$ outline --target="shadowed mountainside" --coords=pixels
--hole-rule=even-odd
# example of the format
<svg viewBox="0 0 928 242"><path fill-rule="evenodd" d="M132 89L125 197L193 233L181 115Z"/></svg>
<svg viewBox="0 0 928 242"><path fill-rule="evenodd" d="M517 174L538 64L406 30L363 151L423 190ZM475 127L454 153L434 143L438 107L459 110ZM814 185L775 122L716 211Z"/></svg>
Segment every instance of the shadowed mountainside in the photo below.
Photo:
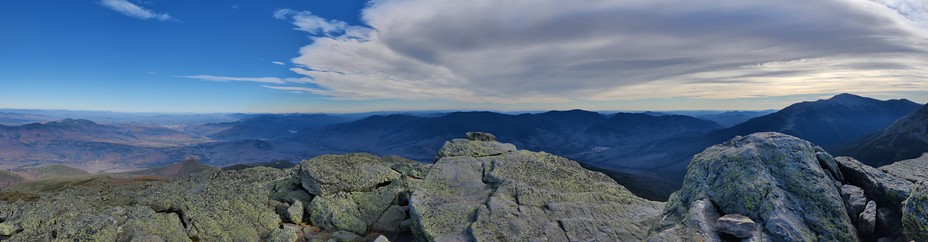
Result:
<svg viewBox="0 0 928 242"><path fill-rule="evenodd" d="M848 145L843 148L839 148L837 152L843 154L856 158L869 165L878 166L890 164L896 161L916 158L928 151L928 105L925 105L916 111L897 121L884 131Z"/></svg>

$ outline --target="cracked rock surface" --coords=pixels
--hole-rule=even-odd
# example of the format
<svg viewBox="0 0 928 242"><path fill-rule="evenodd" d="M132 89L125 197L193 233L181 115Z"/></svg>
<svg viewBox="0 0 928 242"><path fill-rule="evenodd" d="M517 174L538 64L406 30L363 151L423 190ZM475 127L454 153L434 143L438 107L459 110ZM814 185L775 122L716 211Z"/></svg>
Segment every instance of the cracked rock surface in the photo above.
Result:
<svg viewBox="0 0 928 242"><path fill-rule="evenodd" d="M541 152L520 151L510 144L505 144L475 135L468 135L475 138L469 140L459 139L446 142L437 160L411 197L410 210L413 220L413 231L419 240L432 241L640 241L645 238L649 225L657 219L662 203L649 201L635 196L613 180L602 174L584 169L577 163L565 158Z"/></svg>

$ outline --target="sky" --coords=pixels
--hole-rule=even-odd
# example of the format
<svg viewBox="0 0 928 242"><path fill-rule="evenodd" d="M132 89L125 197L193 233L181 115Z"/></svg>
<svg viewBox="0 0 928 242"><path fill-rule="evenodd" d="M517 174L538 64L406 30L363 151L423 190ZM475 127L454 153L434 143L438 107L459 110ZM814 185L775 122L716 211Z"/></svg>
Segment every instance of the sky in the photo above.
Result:
<svg viewBox="0 0 928 242"><path fill-rule="evenodd" d="M794 102L819 99L846 92L882 99L906 98L921 103L928 102L928 1L924 0L686 0L588 0L581 4L568 0L450 1L420 0L276 0L256 1L112 0L10 0L0 2L0 108L59 109L140 112L352 112L422 110L561 110L568 109L607 110L747 110L778 109Z"/></svg>

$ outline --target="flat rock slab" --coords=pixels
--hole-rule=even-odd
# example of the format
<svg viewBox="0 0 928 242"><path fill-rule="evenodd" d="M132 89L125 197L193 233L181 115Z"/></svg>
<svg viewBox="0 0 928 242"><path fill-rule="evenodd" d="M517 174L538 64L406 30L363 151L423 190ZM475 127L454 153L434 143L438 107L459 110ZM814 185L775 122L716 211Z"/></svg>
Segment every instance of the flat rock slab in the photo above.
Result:
<svg viewBox="0 0 928 242"><path fill-rule="evenodd" d="M878 168L881 170L897 177L905 179L913 183L924 180L928 180L928 153L921 155L921 157L913 159L900 161Z"/></svg>
<svg viewBox="0 0 928 242"><path fill-rule="evenodd" d="M719 232L735 236L735 237L743 239L753 236L756 224L753 220L743 215L737 214L727 214L717 219L717 228Z"/></svg>

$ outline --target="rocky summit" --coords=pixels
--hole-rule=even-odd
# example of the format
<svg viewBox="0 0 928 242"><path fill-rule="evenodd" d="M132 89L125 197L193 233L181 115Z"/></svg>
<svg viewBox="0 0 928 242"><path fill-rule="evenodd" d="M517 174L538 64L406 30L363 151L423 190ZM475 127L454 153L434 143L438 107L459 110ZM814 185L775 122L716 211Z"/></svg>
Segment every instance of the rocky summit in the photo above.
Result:
<svg viewBox="0 0 928 242"><path fill-rule="evenodd" d="M640 241L646 237L649 226L657 220L662 204L637 197L605 175L582 168L577 162L546 153L517 150L514 145L497 142L491 133L468 133L467 138L447 141L433 165L393 156L382 157L363 153L339 155L324 155L302 161L299 166L289 169L261 167L227 170L211 169L169 180L140 177L93 176L26 184L3 190L3 199L0 203L0 239L14 241L376 241L540 241Z"/></svg>
<svg viewBox="0 0 928 242"><path fill-rule="evenodd" d="M672 195L665 208L660 221L653 225L648 241L877 241L908 241L906 236L920 242L917 231L924 231L925 210L919 210L920 203L918 196L909 197L914 185L910 182L847 157L834 158L819 147L795 137L778 133L758 133L747 136L740 136L722 144L711 147L694 157L688 169L683 188ZM915 228L910 231L900 231L904 221L907 228ZM900 214L904 217L913 219L901 220ZM744 225L755 225L751 229ZM903 211L903 202L907 205Z"/></svg>
<svg viewBox="0 0 928 242"><path fill-rule="evenodd" d="M469 140L457 139L445 143L437 160L410 199L410 211L414 224L413 231L419 240L428 241L641 241L647 235L647 229L659 214L662 204L637 197L604 174L587 170L574 161L546 153L515 150L513 146L496 142L487 135L468 135Z"/></svg>
<svg viewBox="0 0 928 242"><path fill-rule="evenodd" d="M513 145L498 142L492 134L474 132L461 139L446 141L433 164L396 157L361 153L317 156L289 169L259 167L220 170L210 169L170 179L150 176L127 176L91 175L27 182L0 189L0 240L19 241L352 241L797 241L928 241L928 189L922 175L912 170L925 165L923 158L877 169L846 157L834 157L810 142L780 133L756 133L713 146L694 157L682 187L666 204L639 198L604 174L584 169L577 162L548 153L519 150Z"/></svg>

